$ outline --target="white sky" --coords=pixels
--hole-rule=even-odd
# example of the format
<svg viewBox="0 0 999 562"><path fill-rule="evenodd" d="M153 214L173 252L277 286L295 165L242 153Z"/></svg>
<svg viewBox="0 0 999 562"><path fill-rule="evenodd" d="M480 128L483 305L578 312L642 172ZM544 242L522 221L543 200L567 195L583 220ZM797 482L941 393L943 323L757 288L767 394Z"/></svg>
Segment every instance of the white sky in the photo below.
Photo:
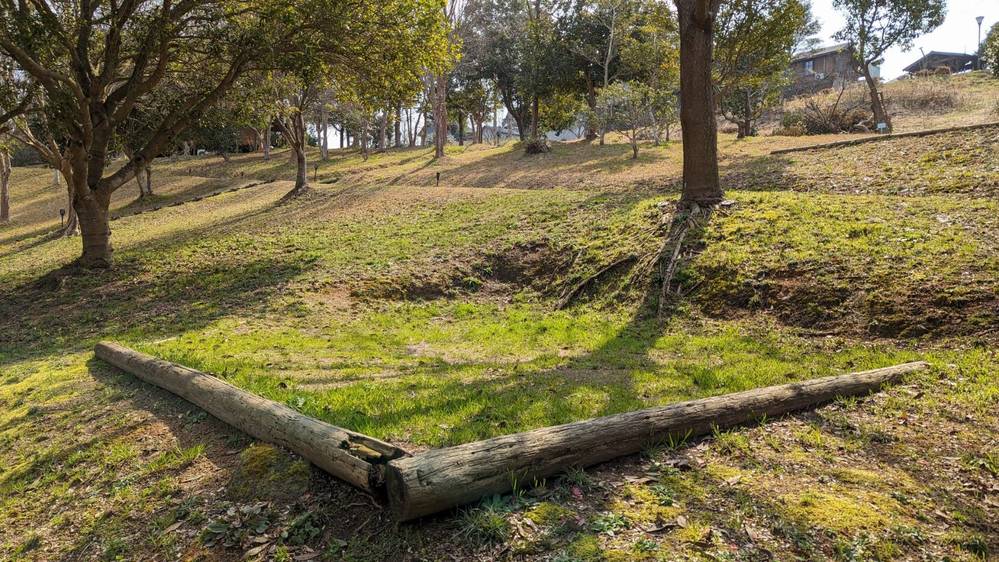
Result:
<svg viewBox="0 0 999 562"><path fill-rule="evenodd" d="M946 18L943 24L931 33L917 38L910 52L904 53L897 47L888 51L881 69L881 74L884 79L892 79L902 74L902 69L920 57L920 46L928 53L933 50L940 51L974 53L978 29L975 16L984 16L982 27L982 41L992 25L999 20L999 0L948 0ZM842 27L843 19L838 11L833 8L833 0L812 0L813 13L823 26L820 35L826 45L835 43L831 36Z"/></svg>

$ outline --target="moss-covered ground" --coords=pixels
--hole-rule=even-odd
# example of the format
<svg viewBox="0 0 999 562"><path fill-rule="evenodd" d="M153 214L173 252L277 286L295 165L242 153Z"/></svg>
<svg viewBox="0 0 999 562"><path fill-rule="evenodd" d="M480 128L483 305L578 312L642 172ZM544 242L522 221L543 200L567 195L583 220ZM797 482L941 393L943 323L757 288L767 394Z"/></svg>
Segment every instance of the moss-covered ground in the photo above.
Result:
<svg viewBox="0 0 999 562"><path fill-rule="evenodd" d="M0 232L0 559L292 559L771 560L975 560L999 551L999 381L999 295L999 229L994 160L961 181L966 143L952 136L935 137L905 169L892 152L916 149L901 140L864 145L864 165L830 165L861 147L770 157L769 150L818 140L763 137L742 141L721 137L722 163L731 201L706 224L679 276L682 297L668 319L654 318L656 289L638 261L606 274L566 310L554 310L558 297L588 275L624 256L644 257L658 249L679 173L680 146L645 147L638 162L629 161L627 145L558 145L551 155L526 158L513 147L456 147L439 163L421 149L393 150L364 161L354 152L337 153L319 166L312 193L281 204L291 173L286 154L157 162L158 201L134 203L134 185L116 196L115 270L68 276L49 275L77 254L80 240L52 238L61 196L45 170L18 169L13 186L14 221ZM331 479L290 454L248 439L189 405L93 359L92 344L106 338L203 370L313 416L417 450L691 398L921 359L933 368L884 393L692 442L652 444L642 455L565 475L419 523L394 527L375 501ZM137 215L156 203L185 200L253 181L269 183ZM975 148L994 155L999 139L987 128Z"/></svg>

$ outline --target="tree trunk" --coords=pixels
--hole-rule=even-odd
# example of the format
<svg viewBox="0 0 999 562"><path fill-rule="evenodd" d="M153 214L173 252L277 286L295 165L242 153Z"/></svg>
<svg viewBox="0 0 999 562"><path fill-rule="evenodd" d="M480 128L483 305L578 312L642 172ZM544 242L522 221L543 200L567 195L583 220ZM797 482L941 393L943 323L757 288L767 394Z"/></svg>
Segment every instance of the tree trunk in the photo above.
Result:
<svg viewBox="0 0 999 562"><path fill-rule="evenodd" d="M306 153L304 147L305 146L298 146L293 150L296 164L296 181L292 192L299 193L308 188L308 174Z"/></svg>
<svg viewBox="0 0 999 562"><path fill-rule="evenodd" d="M272 139L272 125L270 121L268 121L263 136L263 156L264 160L270 160L271 149Z"/></svg>
<svg viewBox="0 0 999 562"><path fill-rule="evenodd" d="M632 160L633 159L634 160L638 159L639 153L639 147L636 139L631 141L631 145L633 152Z"/></svg>
<svg viewBox="0 0 999 562"><path fill-rule="evenodd" d="M743 108L743 137L747 137L754 136L753 127L752 97L752 93L749 88L746 88L745 92Z"/></svg>
<svg viewBox="0 0 999 562"><path fill-rule="evenodd" d="M715 430L779 417L787 413L812 407L842 397L866 395L900 379L903 375L924 369L927 363L917 362L868 371L792 383L651 408L488 439L451 447L435 449L389 462L386 471L386 486L391 510L398 520L409 520L475 501L483 497L508 492L515 484L528 485L573 467L584 467L641 451L645 447L673 439L679 441L708 434Z"/></svg>
<svg viewBox="0 0 999 562"><path fill-rule="evenodd" d="M540 113L539 110L539 96L535 95L533 98L531 114L531 139L538 139Z"/></svg>
<svg viewBox="0 0 999 562"><path fill-rule="evenodd" d="M76 195L74 205L78 219L83 243L83 251L80 261L80 265L89 269L102 269L112 267L112 247L110 238L109 215L109 199L97 192L91 192L87 195ZM79 193L84 189L77 189Z"/></svg>
<svg viewBox="0 0 999 562"><path fill-rule="evenodd" d="M5 151L0 150L0 223L5 223L9 221L10 217L9 184L12 169L10 155Z"/></svg>
<svg viewBox="0 0 999 562"><path fill-rule="evenodd" d="M75 195L73 186L72 175L68 161L64 160L59 171L66 182L67 203L66 204L66 218L62 232L62 237L71 237L76 235L79 230L79 222L75 205Z"/></svg>
<svg viewBox="0 0 999 562"><path fill-rule="evenodd" d="M435 158L439 158L443 157L445 153L444 149L447 141L448 124L446 106L447 75L437 75L434 80L434 97L433 104L435 152Z"/></svg>
<svg viewBox="0 0 999 562"><path fill-rule="evenodd" d="M402 112L401 103L396 105L395 111L394 130L394 146L398 148L402 147L401 121L402 117Z"/></svg>
<svg viewBox="0 0 999 562"><path fill-rule="evenodd" d="M891 133L893 128L891 121L877 87L877 82L871 74L868 65L862 64L862 73L869 90L869 94L871 98L871 105L876 127L878 123L885 123L887 127L885 133Z"/></svg>
<svg viewBox="0 0 999 562"><path fill-rule="evenodd" d="M706 207L716 204L723 199L719 178L717 155L717 126L714 114L714 97L711 72L714 21L718 0L675 0L680 24L680 39L681 117L683 152L683 182L681 205L688 206L693 203Z"/></svg>
<svg viewBox="0 0 999 562"><path fill-rule="evenodd" d="M458 146L464 146L465 130L465 125L466 117L463 113L459 111L457 116L458 120Z"/></svg>
<svg viewBox="0 0 999 562"><path fill-rule="evenodd" d="M383 116L379 123L379 150L383 151L387 149L388 145L388 128L389 112L387 108L383 113Z"/></svg>
<svg viewBox="0 0 999 562"><path fill-rule="evenodd" d="M320 109L320 113L319 126L321 130L321 158L324 162L329 159L328 119L328 117L325 105L323 104Z"/></svg>
<svg viewBox="0 0 999 562"><path fill-rule="evenodd" d="M369 131L370 125L366 118L362 124L360 139L360 144L364 161L367 161L369 157Z"/></svg>

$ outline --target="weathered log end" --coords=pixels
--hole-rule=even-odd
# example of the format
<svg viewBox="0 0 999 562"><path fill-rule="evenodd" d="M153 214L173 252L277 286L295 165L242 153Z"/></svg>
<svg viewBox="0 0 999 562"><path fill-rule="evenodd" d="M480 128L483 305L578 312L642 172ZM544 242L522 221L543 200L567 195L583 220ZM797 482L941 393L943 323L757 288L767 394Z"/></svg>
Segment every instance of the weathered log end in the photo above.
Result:
<svg viewBox="0 0 999 562"><path fill-rule="evenodd" d="M258 439L290 449L329 473L363 490L376 494L384 490L384 465L390 461L409 455L405 450L380 440L309 417L287 406L247 392L208 374L147 355L114 343L102 342L95 346L95 356L150 384L163 388L201 408L217 418Z"/></svg>

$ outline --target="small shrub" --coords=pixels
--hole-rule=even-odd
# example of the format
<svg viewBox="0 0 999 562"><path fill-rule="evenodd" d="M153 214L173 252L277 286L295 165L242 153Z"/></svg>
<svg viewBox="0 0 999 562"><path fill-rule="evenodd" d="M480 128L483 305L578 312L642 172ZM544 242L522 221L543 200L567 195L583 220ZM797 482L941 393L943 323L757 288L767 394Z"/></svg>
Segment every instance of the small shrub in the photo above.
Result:
<svg viewBox="0 0 999 562"><path fill-rule="evenodd" d="M870 113L867 109L857 106L845 106L841 104L821 104L815 101L809 101L803 108L785 113L781 125L776 134L790 136L829 134L836 134L846 132L861 132L869 130Z"/></svg>
<svg viewBox="0 0 999 562"><path fill-rule="evenodd" d="M473 541L485 544L498 543L506 540L510 532L510 525L507 519L507 514L509 510L509 506L501 497L495 496L482 501L479 506L462 511L461 518L462 533Z"/></svg>
<svg viewBox="0 0 999 562"><path fill-rule="evenodd" d="M592 520L590 526L591 530L600 533L605 533L612 536L617 532L626 529L630 527L630 521L623 515L611 512L606 512L598 515Z"/></svg>

